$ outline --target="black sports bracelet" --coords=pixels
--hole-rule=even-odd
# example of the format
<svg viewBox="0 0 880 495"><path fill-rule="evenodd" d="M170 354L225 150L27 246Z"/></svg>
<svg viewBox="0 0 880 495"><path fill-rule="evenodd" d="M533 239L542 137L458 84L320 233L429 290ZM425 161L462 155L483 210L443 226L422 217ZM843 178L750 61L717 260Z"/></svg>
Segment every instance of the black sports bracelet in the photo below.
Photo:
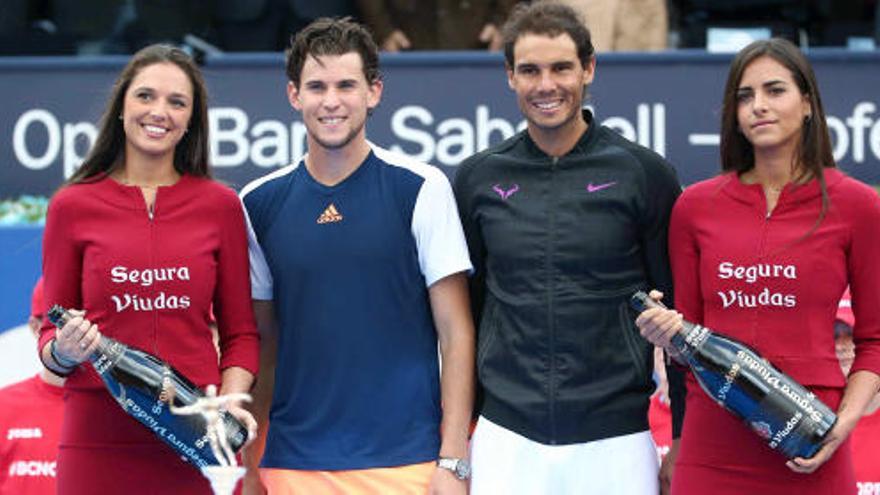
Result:
<svg viewBox="0 0 880 495"><path fill-rule="evenodd" d="M68 364L64 364L64 359L57 355L56 350L56 339L52 339L50 343L50 356L52 360L58 369L56 370L51 370L60 376L67 376L71 374L77 367L77 363Z"/></svg>

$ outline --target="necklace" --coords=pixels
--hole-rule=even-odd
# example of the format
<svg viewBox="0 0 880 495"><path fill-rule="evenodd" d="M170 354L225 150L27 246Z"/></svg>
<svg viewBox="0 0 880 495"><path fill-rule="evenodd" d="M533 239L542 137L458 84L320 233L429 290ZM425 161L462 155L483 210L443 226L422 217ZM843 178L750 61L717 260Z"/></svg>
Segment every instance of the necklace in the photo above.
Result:
<svg viewBox="0 0 880 495"><path fill-rule="evenodd" d="M170 180L168 180L154 184L143 184L135 182L130 180L125 176L120 176L117 180L122 184L128 186L133 186L138 187L144 189L157 189L160 187L169 186L175 184L179 179L179 177L175 177Z"/></svg>

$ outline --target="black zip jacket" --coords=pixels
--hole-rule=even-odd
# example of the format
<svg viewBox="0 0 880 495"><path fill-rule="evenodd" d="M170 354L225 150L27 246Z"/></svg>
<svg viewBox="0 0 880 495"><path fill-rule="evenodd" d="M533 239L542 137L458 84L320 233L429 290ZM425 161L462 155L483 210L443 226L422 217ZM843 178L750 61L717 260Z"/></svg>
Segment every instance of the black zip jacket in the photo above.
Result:
<svg viewBox="0 0 880 495"><path fill-rule="evenodd" d="M555 159L542 152L525 131L464 161L458 170L453 184L475 271L471 281L471 295L478 324L477 370L483 394L482 415L499 425L545 445L580 443L647 430L649 398L654 388L652 346L640 336L627 300L638 289L657 288L665 292L665 301L672 301L671 278L667 252L667 230L672 205L682 189L671 166L657 154L625 139L611 129L593 124L590 112L583 112L589 128L569 154ZM676 437L683 413L683 393L680 371L670 369Z"/></svg>

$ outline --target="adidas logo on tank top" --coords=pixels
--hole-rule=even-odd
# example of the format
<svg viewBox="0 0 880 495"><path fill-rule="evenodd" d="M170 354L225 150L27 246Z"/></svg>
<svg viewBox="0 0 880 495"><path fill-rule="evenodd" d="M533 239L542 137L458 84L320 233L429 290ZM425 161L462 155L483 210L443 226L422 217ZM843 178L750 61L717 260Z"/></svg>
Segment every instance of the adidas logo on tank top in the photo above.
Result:
<svg viewBox="0 0 880 495"><path fill-rule="evenodd" d="M332 223L341 221L343 217L339 212L333 203L330 203L326 208L320 216L318 217L317 222L319 224Z"/></svg>

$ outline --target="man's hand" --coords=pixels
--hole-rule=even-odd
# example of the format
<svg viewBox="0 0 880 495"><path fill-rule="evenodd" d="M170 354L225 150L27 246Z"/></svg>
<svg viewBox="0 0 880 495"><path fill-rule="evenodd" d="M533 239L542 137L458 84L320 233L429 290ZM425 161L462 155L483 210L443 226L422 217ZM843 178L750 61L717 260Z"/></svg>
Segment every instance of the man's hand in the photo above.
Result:
<svg viewBox="0 0 880 495"><path fill-rule="evenodd" d="M638 316L635 322L643 338L655 345L663 348L674 357L677 353L670 339L682 329L683 316L676 311L660 307L653 307L645 310ZM656 290L652 290L649 295L653 300L658 302L663 298L663 293Z"/></svg>
<svg viewBox="0 0 880 495"><path fill-rule="evenodd" d="M241 451L242 465L248 469L242 482L242 495L264 495L268 492L261 482L259 474L259 465L265 445L269 420L269 411L274 385L274 375L277 357L277 340L278 330L272 301L262 300L254 300L253 305L255 320L260 333L260 365L259 376L251 393L253 400L249 406L249 411L256 420L257 431L256 440L247 444Z"/></svg>
<svg viewBox="0 0 880 495"><path fill-rule="evenodd" d="M680 443L680 439L674 439L667 454L663 458L660 468L659 474L660 494L663 495L669 495L671 492L671 484Z"/></svg>
<svg viewBox="0 0 880 495"><path fill-rule="evenodd" d="M401 30L395 30L385 38L381 45L381 50L388 52L397 52L411 48L411 43L407 36Z"/></svg>
<svg viewBox="0 0 880 495"><path fill-rule="evenodd" d="M429 488L429 495L465 495L468 491L468 480L459 480L450 470L437 467L432 476Z"/></svg>
<svg viewBox="0 0 880 495"><path fill-rule="evenodd" d="M482 29L479 35L479 40L487 45L487 50L492 51L499 51L503 46L503 40L501 31L493 24L490 23L485 25Z"/></svg>

